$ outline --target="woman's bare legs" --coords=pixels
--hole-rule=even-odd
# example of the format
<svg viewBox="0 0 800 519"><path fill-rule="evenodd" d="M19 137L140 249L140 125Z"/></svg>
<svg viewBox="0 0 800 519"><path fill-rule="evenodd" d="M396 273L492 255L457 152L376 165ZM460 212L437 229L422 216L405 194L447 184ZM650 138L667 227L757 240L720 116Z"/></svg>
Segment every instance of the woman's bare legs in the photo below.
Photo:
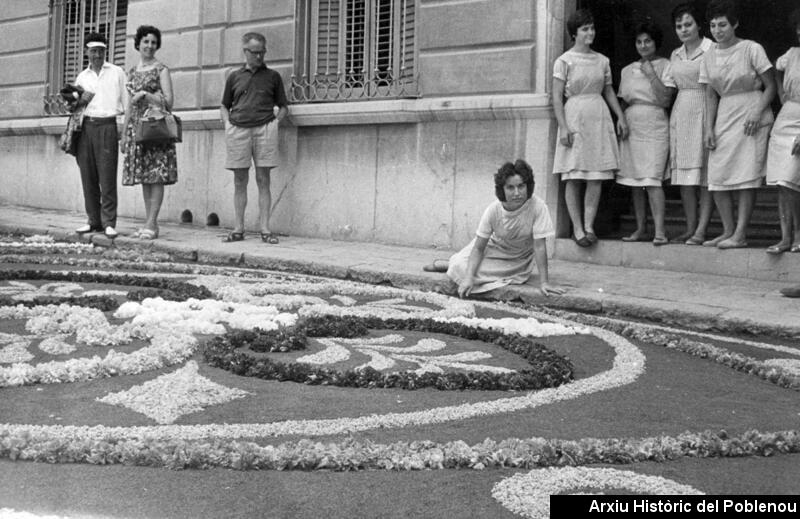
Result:
<svg viewBox="0 0 800 519"><path fill-rule="evenodd" d="M631 234L623 238L623 241L640 241L646 232L646 205L645 190L638 187L632 187L632 195L636 225L636 230Z"/></svg>
<svg viewBox="0 0 800 519"><path fill-rule="evenodd" d="M721 218L723 227L723 233L715 238L707 241L703 242L704 246L716 247L721 242L731 237L734 233L735 225L733 206L732 191L713 191L713 199Z"/></svg>
<svg viewBox="0 0 800 519"><path fill-rule="evenodd" d="M584 196L584 229L587 234L590 233L594 234L594 224L598 209L601 196L602 181L598 180L588 180L586 183L586 190Z"/></svg>
<svg viewBox="0 0 800 519"><path fill-rule="evenodd" d="M580 181L576 180L566 180L565 193L565 199L569 216L573 227L573 235L578 239L585 237L581 207L581 188Z"/></svg>
<svg viewBox="0 0 800 519"><path fill-rule="evenodd" d="M654 222L655 232L654 238L657 240L666 240L664 221L665 215L665 198L663 188L660 186L651 186L646 188L647 193Z"/></svg>
<svg viewBox="0 0 800 519"><path fill-rule="evenodd" d="M734 191L738 196L738 201L736 226L732 235L727 239L720 241L717 246L722 249L729 248L736 248L746 246L746 235L755 202L756 194L756 189L743 189Z"/></svg>

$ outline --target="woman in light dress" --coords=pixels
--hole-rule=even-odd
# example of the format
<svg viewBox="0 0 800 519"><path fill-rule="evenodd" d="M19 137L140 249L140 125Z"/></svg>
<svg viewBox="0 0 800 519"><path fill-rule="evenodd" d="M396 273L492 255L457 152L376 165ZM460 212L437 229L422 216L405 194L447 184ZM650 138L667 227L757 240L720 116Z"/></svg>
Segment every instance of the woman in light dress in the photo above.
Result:
<svg viewBox="0 0 800 519"><path fill-rule="evenodd" d="M147 240L156 239L159 234L158 217L164 196L164 186L174 184L177 180L177 164L176 147L174 143L152 144L142 145L135 142L135 131L138 123L148 109L153 109L163 113L171 111L173 100L173 91L169 69L154 57L161 44L161 33L155 26L139 26L134 39L134 45L140 54L140 62L129 70L126 86L129 92L129 103L125 111L123 135L121 139L121 150L123 154L123 168L122 185L141 184L145 210L145 222L143 227L136 232L135 237Z"/></svg>
<svg viewBox="0 0 800 519"><path fill-rule="evenodd" d="M686 231L671 240L676 243L685 243L689 245L702 245L705 240L706 232L713 208L711 196L708 190L707 169L708 152L703 141L703 136L706 106L706 98L702 86L697 82L704 55L714 43L702 36L703 19L693 3L684 3L675 7L671 14L675 31L682 45L673 51L664 84L678 90L670 118L670 163L671 185L680 187L681 198L686 220Z"/></svg>
<svg viewBox="0 0 800 519"><path fill-rule="evenodd" d="M786 251L800 252L800 47L792 47L778 59L775 66L779 79L777 83L779 97L783 105L772 129L768 154L766 179L768 185L778 185L779 213L781 232L781 241L767 248L767 253L778 254ZM800 8L790 14L790 25L795 31L800 41Z"/></svg>
<svg viewBox="0 0 800 519"><path fill-rule="evenodd" d="M554 64L552 97L555 115L558 122L558 133L554 161L553 174L561 174L561 180L565 182L565 198L573 230L572 238L580 247L589 247L598 240L594 230L594 223L600 201L602 181L612 179L619 168L619 152L615 130L608 107L613 110L617 117L616 132L622 140L628 135L628 126L612 86L611 72L608 58L590 49L595 37L595 29L592 15L588 10L582 9L571 15L567 22L567 29L574 42L574 46L558 58ZM585 192L581 198L581 185L585 183Z"/></svg>
<svg viewBox="0 0 800 519"><path fill-rule="evenodd" d="M629 128L628 138L620 143L621 164L615 182L632 188L637 228L631 235L623 237L622 241L642 241L646 232L646 204L645 193L649 199L655 230L653 244L658 246L668 243L664 228L665 199L662 184L666 173L669 150L669 120L666 109L671 99L672 89L664 85L662 79L670 61L655 54L662 42L663 32L651 22L643 22L635 28L635 47L641 58L622 69L619 91Z"/></svg>
<svg viewBox="0 0 800 519"><path fill-rule="evenodd" d="M555 234L547 206L543 200L533 194L534 182L531 168L524 160L518 160L513 164L505 163L494 176L495 194L498 199L487 207L479 223L475 238L459 252L453 255L445 265L439 265L435 262L424 269L437 271L447 268L447 274L458 286L458 294L462 297L485 292L511 284L522 284L528 281L535 265L538 271L540 290L545 296L564 293L564 289L551 284L549 280L546 238Z"/></svg>
<svg viewBox="0 0 800 519"><path fill-rule="evenodd" d="M711 32L716 42L705 54L698 82L705 85L707 109L705 142L709 149L708 174L709 189L712 193L723 224L723 234L706 242L702 245L726 249L747 247L746 234L755 201L756 190L763 183L769 133L774 119L770 106L776 90L771 64L762 46L753 41L740 39L735 32L739 22L733 2L726 0L713 0L708 4L707 15ZM734 197L737 201L738 216L734 219Z"/></svg>

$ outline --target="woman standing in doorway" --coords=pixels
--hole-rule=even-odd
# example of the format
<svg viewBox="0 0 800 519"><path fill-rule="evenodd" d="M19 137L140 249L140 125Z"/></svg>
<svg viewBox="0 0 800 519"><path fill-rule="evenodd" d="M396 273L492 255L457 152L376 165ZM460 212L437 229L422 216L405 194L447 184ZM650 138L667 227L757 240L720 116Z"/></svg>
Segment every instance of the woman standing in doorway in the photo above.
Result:
<svg viewBox="0 0 800 519"><path fill-rule="evenodd" d="M768 185L778 185L780 227L782 236L780 242L767 248L767 253L778 254L786 251L800 252L800 47L793 47L777 60L776 67L779 78L777 82L778 93L783 105L773 127L769 144L766 176ZM800 9L795 9L790 16L790 25L800 41Z"/></svg>
<svg viewBox="0 0 800 519"><path fill-rule="evenodd" d="M712 193L723 224L723 234L702 244L725 249L747 247L746 234L755 201L756 191L763 181L769 131L774 119L770 106L776 90L771 64L762 46L753 41L740 39L735 33L739 22L733 1L728 0L712 0L706 10L711 32L717 44L706 52L698 81L705 86L707 106L705 138L706 146L710 150L708 166L709 189ZM738 216L734 220L734 196L738 202Z"/></svg>
<svg viewBox="0 0 800 519"><path fill-rule="evenodd" d="M619 156L618 145L608 107L612 109L618 118L616 127L617 133L621 139L627 138L628 126L612 85L611 72L608 58L590 49L595 36L594 20L590 12L584 8L571 15L567 22L567 29L574 42L574 46L555 61L553 76L553 105L559 128L555 153L553 173L561 175L561 180L565 182L565 198L573 230L573 239L580 247L588 247L597 242L594 224L600 200L602 181L612 179L619 168ZM585 194L581 200L581 185L586 184Z"/></svg>
<svg viewBox="0 0 800 519"><path fill-rule="evenodd" d="M686 220L686 231L671 241L690 245L700 245L705 241L706 231L713 209L711 196L708 190L707 169L708 153L703 141L706 101L704 91L698 80L703 57L713 44L711 40L702 36L703 18L691 2L677 5L671 14L675 32L683 45L673 51L664 84L677 89L677 94L670 118L670 162L671 184L679 187Z"/></svg>
<svg viewBox="0 0 800 519"><path fill-rule="evenodd" d="M636 49L641 58L622 69L619 92L625 107L625 116L630 126L629 138L620 143L621 163L616 182L633 188L633 198L637 228L630 236L623 237L622 241L642 241L646 232L646 194L649 200L655 228L654 245L659 246L668 243L664 228L665 199L662 184L666 171L669 148L669 121L666 110L672 96L672 90L665 86L661 79L670 61L655 54L661 44L664 33L650 21L638 24L634 32Z"/></svg>
<svg viewBox="0 0 800 519"><path fill-rule="evenodd" d="M127 86L130 100L125 113L124 130L121 145L123 156L123 185L141 184L146 214L144 227L137 231L135 237L150 240L157 238L159 234L157 219L163 201L165 185L174 184L177 180L177 167L176 148L174 143L138 145L135 139L135 127L148 109L167 113L172 109L173 95L170 71L154 57L161 44L161 32L154 26L139 26L134 39L134 45L140 54L140 62L129 70Z"/></svg>

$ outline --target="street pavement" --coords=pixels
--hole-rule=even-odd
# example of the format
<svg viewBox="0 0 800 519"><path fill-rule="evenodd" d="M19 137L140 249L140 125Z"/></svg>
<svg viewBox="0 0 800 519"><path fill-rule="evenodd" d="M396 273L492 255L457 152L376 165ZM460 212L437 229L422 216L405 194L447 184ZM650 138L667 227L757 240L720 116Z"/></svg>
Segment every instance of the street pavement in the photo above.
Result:
<svg viewBox="0 0 800 519"><path fill-rule="evenodd" d="M779 290L798 283L750 279L728 276L602 265L552 259L550 263L551 282L568 288L565 295L545 297L538 292L535 278L528 284L494 291L489 297L561 309L641 319L698 329L800 338L800 298L787 298ZM116 226L121 235L113 241L100 234L77 236L73 230L86 222L83 214L4 205L0 209L0 232L19 232L27 234L52 234L56 239L91 240L98 246L145 247L169 253L186 260L288 271L455 294L455 287L444 274L423 272L422 267L434 259L447 259L454 251L431 248L419 248L370 243L319 239L295 236L282 236L278 245L262 244L258 233L248 233L242 242L221 243L228 229L190 225L162 223L159 239L149 241L131 238L140 223L130 218L121 218ZM653 249L648 242L634 245ZM556 247L561 243L567 246L567 240L557 240ZM718 252L729 255L737 251Z"/></svg>

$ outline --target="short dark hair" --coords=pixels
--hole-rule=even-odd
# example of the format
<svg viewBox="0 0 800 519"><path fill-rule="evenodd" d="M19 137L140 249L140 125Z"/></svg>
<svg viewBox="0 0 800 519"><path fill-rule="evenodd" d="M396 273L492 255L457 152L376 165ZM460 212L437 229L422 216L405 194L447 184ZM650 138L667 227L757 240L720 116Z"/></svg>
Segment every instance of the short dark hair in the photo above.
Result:
<svg viewBox="0 0 800 519"><path fill-rule="evenodd" d="M532 169L528 163L521 159L517 159L515 163L507 162L500 167L498 171L494 174L495 194L499 201L506 202L504 187L506 182L509 178L517 175L521 177L527 188L527 199L531 198L535 186Z"/></svg>
<svg viewBox="0 0 800 519"><path fill-rule="evenodd" d="M153 34L156 38L157 42L157 49L160 49L161 45L161 33L159 29L153 26L149 25L140 25L137 29L134 39L134 48L138 51L140 47L140 43L143 38L149 34Z"/></svg>
<svg viewBox="0 0 800 519"><path fill-rule="evenodd" d="M736 25L739 21L736 4L733 0L712 0L708 5L706 12L706 18L709 22L714 19L717 18L725 17L731 25Z"/></svg>
<svg viewBox="0 0 800 519"><path fill-rule="evenodd" d="M789 16L789 25L793 30L797 30L800 25L800 8L797 8L791 12Z"/></svg>
<svg viewBox="0 0 800 519"><path fill-rule="evenodd" d="M676 6L671 13L671 18L673 25L685 15L691 16L699 27L700 33L702 36L705 25L703 16L701 12L693 2L686 2Z"/></svg>
<svg viewBox="0 0 800 519"><path fill-rule="evenodd" d="M242 43L245 44L252 40L255 40L259 42L266 48L266 38L263 34L255 32L246 32L242 37Z"/></svg>
<svg viewBox="0 0 800 519"><path fill-rule="evenodd" d="M90 43L95 42L99 42L107 47L108 43L107 39L101 34L97 32L91 32L86 36L84 41L84 45L88 45Z"/></svg>
<svg viewBox="0 0 800 519"><path fill-rule="evenodd" d="M647 34L655 41L656 48L660 48L663 41L663 32L660 27L650 20L644 20L636 25L633 35L634 35L634 41L642 34Z"/></svg>
<svg viewBox="0 0 800 519"><path fill-rule="evenodd" d="M590 10L586 9L579 9L570 15L567 21L567 30L570 37L575 38L579 28L585 25L594 23L594 19Z"/></svg>

